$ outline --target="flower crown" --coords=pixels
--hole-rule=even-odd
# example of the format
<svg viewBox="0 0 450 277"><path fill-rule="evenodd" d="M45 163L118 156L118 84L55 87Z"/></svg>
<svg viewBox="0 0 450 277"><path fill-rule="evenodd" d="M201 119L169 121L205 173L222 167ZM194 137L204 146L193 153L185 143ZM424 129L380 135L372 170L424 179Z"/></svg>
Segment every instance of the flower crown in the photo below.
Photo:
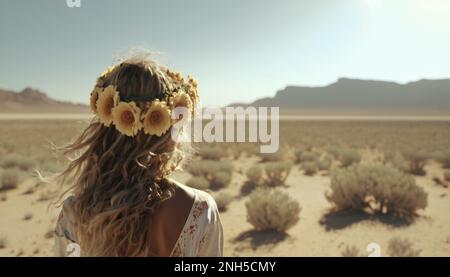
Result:
<svg viewBox="0 0 450 277"><path fill-rule="evenodd" d="M142 128L145 134L160 136L167 132L174 122L171 117L172 109L179 107L186 107L192 115L198 100L198 84L196 80L189 76L186 81L180 73L166 70L166 74L172 80L168 86L168 93L161 93L157 98L145 96L127 97L121 96L116 86L110 85L105 88L103 86L105 76L111 72L114 68L109 68L97 81L96 85L91 93L90 100L90 107L93 113L97 115L100 121L104 126L109 127L112 123L119 132L127 136L134 137Z"/></svg>

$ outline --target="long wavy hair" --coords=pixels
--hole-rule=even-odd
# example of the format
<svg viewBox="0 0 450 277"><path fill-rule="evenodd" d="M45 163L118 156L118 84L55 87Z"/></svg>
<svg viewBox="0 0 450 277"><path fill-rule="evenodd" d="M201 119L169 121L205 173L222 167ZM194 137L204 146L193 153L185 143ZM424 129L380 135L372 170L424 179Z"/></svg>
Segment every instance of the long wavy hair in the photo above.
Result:
<svg viewBox="0 0 450 277"><path fill-rule="evenodd" d="M72 191L73 197L70 209L74 216L73 229L77 241L81 246L81 256L152 256L156 254L150 251L150 236L149 231L153 214L160 204L173 195L175 186L166 177L180 165L184 156L190 149L188 144L180 144L171 139L171 129L161 136L147 135L142 130L134 137L125 136L116 130L114 126L106 127L94 118L90 124L74 142L62 148L64 154L76 156L58 177L60 184L71 184L64 194ZM131 58L109 69L98 79L104 86L115 85L122 96L129 97L155 97L162 92L166 94L172 80L166 73L166 68L146 58Z"/></svg>

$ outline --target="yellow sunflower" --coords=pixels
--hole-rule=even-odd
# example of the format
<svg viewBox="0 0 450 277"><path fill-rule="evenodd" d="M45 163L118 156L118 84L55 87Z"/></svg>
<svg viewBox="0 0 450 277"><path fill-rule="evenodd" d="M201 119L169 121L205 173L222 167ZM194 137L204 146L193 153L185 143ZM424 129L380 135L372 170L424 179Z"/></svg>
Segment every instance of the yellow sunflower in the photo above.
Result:
<svg viewBox="0 0 450 277"><path fill-rule="evenodd" d="M112 115L112 109L118 104L119 100L119 94L114 86L110 85L102 91L98 98L97 103L97 112L101 123L102 122L106 127L110 126L113 120Z"/></svg>
<svg viewBox="0 0 450 277"><path fill-rule="evenodd" d="M90 100L90 107L91 111L95 114L97 114L97 102L99 95L102 91L102 88L96 86L91 93Z"/></svg>
<svg viewBox="0 0 450 277"><path fill-rule="evenodd" d="M143 116L143 124L144 132L149 135L155 135L160 136L166 132L170 128L171 124L171 114L170 110L167 105L165 101L154 100L150 105L147 111Z"/></svg>
<svg viewBox="0 0 450 277"><path fill-rule="evenodd" d="M189 75L188 78L188 82L195 88L199 87L198 86L198 81L196 79Z"/></svg>
<svg viewBox="0 0 450 277"><path fill-rule="evenodd" d="M142 126L140 119L141 109L133 102L120 102L117 106L112 109L112 118L117 130L123 134L127 136L134 136L138 133Z"/></svg>
<svg viewBox="0 0 450 277"><path fill-rule="evenodd" d="M182 91L177 93L171 98L171 105L172 109L179 107L183 107L188 109L191 114L193 109L193 104L191 99L189 95Z"/></svg>

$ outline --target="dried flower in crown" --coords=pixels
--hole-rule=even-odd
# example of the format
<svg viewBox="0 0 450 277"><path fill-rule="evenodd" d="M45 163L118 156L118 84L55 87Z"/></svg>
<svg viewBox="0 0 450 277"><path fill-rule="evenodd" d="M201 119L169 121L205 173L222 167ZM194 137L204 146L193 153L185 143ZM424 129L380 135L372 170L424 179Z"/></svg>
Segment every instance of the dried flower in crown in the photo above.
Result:
<svg viewBox="0 0 450 277"><path fill-rule="evenodd" d="M169 130L173 122L171 118L172 110L178 107L185 107L193 114L197 101L198 103L197 81L189 76L186 81L180 73L167 70L166 75L171 78L171 82L166 93L160 93L160 97L153 99L144 96L138 97L123 97L114 85L110 85L103 89L104 78L113 71L113 67L109 67L97 80L97 83L90 96L90 108L92 112L98 116L99 120L104 126L109 127L112 123L118 131L124 135L132 137L138 134L142 129L145 134L150 135L161 136Z"/></svg>

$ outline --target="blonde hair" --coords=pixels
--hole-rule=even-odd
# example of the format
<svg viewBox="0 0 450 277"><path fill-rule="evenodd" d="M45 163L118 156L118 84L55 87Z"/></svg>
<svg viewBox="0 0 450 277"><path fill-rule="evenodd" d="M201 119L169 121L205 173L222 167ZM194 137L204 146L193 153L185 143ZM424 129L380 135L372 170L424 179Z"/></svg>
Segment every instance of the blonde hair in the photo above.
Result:
<svg viewBox="0 0 450 277"><path fill-rule="evenodd" d="M72 191L74 199L70 208L74 215L73 229L83 256L151 256L155 254L150 251L150 236L149 231L154 212L163 201L170 198L174 192L174 185L167 178L180 164L186 152L189 152L189 145L176 143L172 140L170 130L159 136L146 134L141 130L133 137L126 136L117 131L114 126L106 127L95 118L79 137L71 144L63 148L64 155L68 155L80 153L58 177L62 184L71 183L70 188L66 191ZM105 87L112 85L116 86L121 96L155 98L160 97L161 93L167 96L174 81L166 68L148 59L134 57L110 68L97 81L97 85Z"/></svg>

